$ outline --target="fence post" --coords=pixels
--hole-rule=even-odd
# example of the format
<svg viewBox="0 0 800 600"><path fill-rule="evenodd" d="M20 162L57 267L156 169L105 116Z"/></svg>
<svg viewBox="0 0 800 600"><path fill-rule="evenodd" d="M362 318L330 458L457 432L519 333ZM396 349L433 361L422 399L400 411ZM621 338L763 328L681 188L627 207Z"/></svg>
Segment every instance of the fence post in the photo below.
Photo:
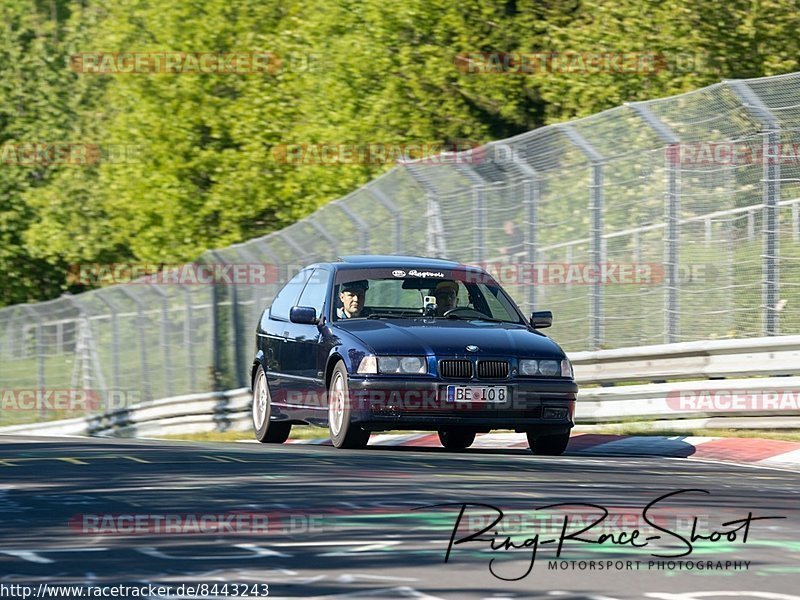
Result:
<svg viewBox="0 0 800 600"><path fill-rule="evenodd" d="M456 170L465 176L470 181L473 198L473 242L474 246L472 254L473 260L476 264L482 264L486 258L485 249L486 244L485 233L487 226L486 195L486 181L471 167L467 164L456 163L454 166Z"/></svg>
<svg viewBox="0 0 800 600"><path fill-rule="evenodd" d="M666 222L666 235L664 241L665 282L666 286L664 324L664 337L666 343L673 343L678 341L680 311L679 298L679 283L678 270L679 252L680 176L680 138L652 112L646 103L626 103L630 108L652 129L665 145L665 169L667 176L664 211Z"/></svg>
<svg viewBox="0 0 800 600"><path fill-rule="evenodd" d="M147 361L147 353L145 345L145 332L147 324L142 306L140 301L136 295L128 289L127 284L123 284L119 286L121 292L133 301L136 306L137 312L137 325L139 349L142 389L142 400L153 400L152 388L150 378L150 373Z"/></svg>
<svg viewBox="0 0 800 600"><path fill-rule="evenodd" d="M604 196L603 192L604 178L604 157L571 125L561 125L560 127L570 141L577 146L590 162L591 166L590 201L591 227L591 242L590 251L591 261L595 269L599 270L604 262L603 227L603 210ZM598 349L602 347L604 339L604 318L603 283L598 276L591 286L590 299L590 338L593 349Z"/></svg>
<svg viewBox="0 0 800 600"><path fill-rule="evenodd" d="M382 204L393 216L395 251L398 254L404 254L403 235L403 218L402 213L398 208L396 204L390 200L388 196L381 191L373 182L365 186L366 191Z"/></svg>
<svg viewBox="0 0 800 600"><path fill-rule="evenodd" d="M328 257L334 258L339 256L338 243L336 239L329 234L325 228L314 220L313 215L307 219L313 229L319 233L328 243L332 247Z"/></svg>
<svg viewBox="0 0 800 600"><path fill-rule="evenodd" d="M196 366L194 356L194 346L191 333L192 331L193 309L190 289L185 283L178 284L182 289L184 293L185 303L185 318L183 336L183 342L186 348L187 354L187 366L189 373L189 393L195 392L196 378Z"/></svg>
<svg viewBox="0 0 800 600"><path fill-rule="evenodd" d="M159 284L150 284L149 286L161 299L161 322L159 330L159 342L162 347L164 382L164 391L166 397L171 397L173 390L171 376L172 369L171 366L171 354L168 342L168 325L169 321L168 317L169 297L167 293L157 287Z"/></svg>
<svg viewBox="0 0 800 600"><path fill-rule="evenodd" d="M426 221L427 225L426 236L426 255L434 257L448 257L447 246L439 203L437 199L437 191L435 187L413 162L406 162L402 165L426 195Z"/></svg>
<svg viewBox="0 0 800 600"><path fill-rule="evenodd" d="M306 249L301 246L296 242L294 240L288 232L284 230L282 230L274 234L278 237L288 245L295 253L301 257L304 262L308 262L308 257L310 256Z"/></svg>
<svg viewBox="0 0 800 600"><path fill-rule="evenodd" d="M342 210L355 225L359 233L359 251L363 254L369 254L369 227L366 222L353 212L342 200L331 203L335 206Z"/></svg>
<svg viewBox="0 0 800 600"><path fill-rule="evenodd" d="M209 299L211 306L211 318L210 322L211 334L212 374L211 372L213 391L221 391L219 386L221 369L220 351L221 339L220 341L219 311L219 296L218 287L214 281L208 284L209 288Z"/></svg>
<svg viewBox="0 0 800 600"><path fill-rule="evenodd" d="M778 313L776 309L779 291L779 211L780 189L780 121L761 100L745 81L739 80L724 81L739 98L750 113L762 126L764 135L762 143L763 177L762 181L763 213L762 234L763 238L762 263L762 333L766 336L779 335Z"/></svg>
<svg viewBox="0 0 800 600"><path fill-rule="evenodd" d="M116 306L110 299L106 298L102 290L97 292L96 296L109 310L111 314L111 329L112 377L115 390L121 390L120 371L120 337L118 317L118 311Z"/></svg>
<svg viewBox="0 0 800 600"><path fill-rule="evenodd" d="M45 363L44 348L41 321L35 310L30 306L26 304L22 306L23 311L29 315L31 322L35 324L36 338L37 374L37 379L38 389L44 392L46 384L45 373ZM44 418L44 404L39 408L40 417Z"/></svg>
<svg viewBox="0 0 800 600"><path fill-rule="evenodd" d="M245 366L241 350L241 338L240 319L238 297L238 285L236 281L232 280L230 286L231 317L233 333L233 340L232 338L234 364L233 366L234 376L237 387L244 387L244 373L243 369ZM221 265L230 264L216 251L212 250L207 253L213 256ZM216 288L219 283L215 279L212 284Z"/></svg>
<svg viewBox="0 0 800 600"><path fill-rule="evenodd" d="M526 286L526 301L533 311L536 307L538 281L535 280L535 274L539 272L535 265L537 259L538 245L538 213L541 190L540 179L536 170L521 159L514 164L528 177L523 181L523 203L525 207L527 222L523 232L526 251L526 259L531 267L531 272L534 276L534 281L529 282Z"/></svg>

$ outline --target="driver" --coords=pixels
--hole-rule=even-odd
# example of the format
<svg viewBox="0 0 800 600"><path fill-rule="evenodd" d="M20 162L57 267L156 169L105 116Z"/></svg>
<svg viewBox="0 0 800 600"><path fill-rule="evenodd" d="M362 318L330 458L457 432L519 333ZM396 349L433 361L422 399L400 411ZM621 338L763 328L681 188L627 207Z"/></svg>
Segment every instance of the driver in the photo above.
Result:
<svg viewBox="0 0 800 600"><path fill-rule="evenodd" d="M364 306L366 291L369 287L367 280L357 280L341 284L339 294L339 298L342 305L336 312L338 319L346 319L364 316L362 313Z"/></svg>
<svg viewBox="0 0 800 600"><path fill-rule="evenodd" d="M447 311L451 310L457 306L458 287L458 282L447 280L439 282L433 292L437 302L436 315L443 316Z"/></svg>

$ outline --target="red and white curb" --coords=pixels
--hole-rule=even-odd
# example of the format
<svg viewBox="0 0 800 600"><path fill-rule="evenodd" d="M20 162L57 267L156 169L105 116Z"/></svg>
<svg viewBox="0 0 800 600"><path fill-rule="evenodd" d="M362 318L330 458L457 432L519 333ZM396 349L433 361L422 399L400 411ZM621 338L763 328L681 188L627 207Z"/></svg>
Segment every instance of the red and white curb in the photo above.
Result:
<svg viewBox="0 0 800 600"><path fill-rule="evenodd" d="M594 455L655 456L731 462L800 471L800 442L753 438L732 438L689 436L634 436L582 433L573 433L566 453L576 455ZM411 434L378 434L371 437L369 446L441 447L437 433L415 433ZM487 449L496 448L523 449L529 447L525 434L511 433L490 433L478 435L471 448ZM330 445L330 439L291 439L286 443L301 444Z"/></svg>

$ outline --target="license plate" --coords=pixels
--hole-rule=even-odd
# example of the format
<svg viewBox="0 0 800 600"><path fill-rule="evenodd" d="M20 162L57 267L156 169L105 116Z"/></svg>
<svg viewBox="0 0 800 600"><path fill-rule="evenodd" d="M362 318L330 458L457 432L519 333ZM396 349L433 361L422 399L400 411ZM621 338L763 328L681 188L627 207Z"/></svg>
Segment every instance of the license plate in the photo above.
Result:
<svg viewBox="0 0 800 600"><path fill-rule="evenodd" d="M447 403L464 402L507 402L509 398L509 392L507 386L467 386L447 385Z"/></svg>

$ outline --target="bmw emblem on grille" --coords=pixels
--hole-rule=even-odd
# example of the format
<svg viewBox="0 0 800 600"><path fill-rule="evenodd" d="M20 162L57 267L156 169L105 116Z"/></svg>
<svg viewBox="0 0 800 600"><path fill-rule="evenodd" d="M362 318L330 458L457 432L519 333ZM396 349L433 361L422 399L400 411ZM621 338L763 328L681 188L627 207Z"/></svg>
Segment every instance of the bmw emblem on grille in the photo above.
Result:
<svg viewBox="0 0 800 600"><path fill-rule="evenodd" d="M478 346L474 345L468 345L467 344L466 349L468 352L477 352L481 349Z"/></svg>

